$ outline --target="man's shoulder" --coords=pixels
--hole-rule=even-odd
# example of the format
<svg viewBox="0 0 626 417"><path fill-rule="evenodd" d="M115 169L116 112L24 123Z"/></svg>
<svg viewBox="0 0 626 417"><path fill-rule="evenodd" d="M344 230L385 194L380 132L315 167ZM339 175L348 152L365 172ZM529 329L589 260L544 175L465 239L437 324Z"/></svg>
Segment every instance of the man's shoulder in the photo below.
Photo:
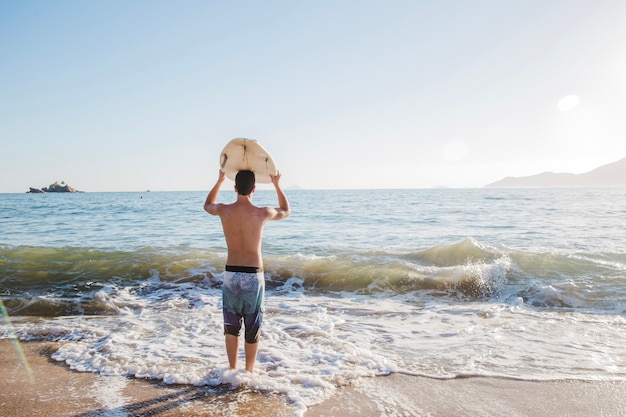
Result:
<svg viewBox="0 0 626 417"><path fill-rule="evenodd" d="M252 214L253 213L266 216L271 213L274 209L272 207L264 206L257 206L253 204L250 205L245 207L246 208L243 209Z"/></svg>
<svg viewBox="0 0 626 417"><path fill-rule="evenodd" d="M233 210L234 207L235 209L235 204L233 203L219 203L215 206L222 212L225 212Z"/></svg>
<svg viewBox="0 0 626 417"><path fill-rule="evenodd" d="M236 202L231 203L223 203L221 206L221 210L229 212L244 212L253 213L255 212L264 211L266 207L260 207L253 204L239 204Z"/></svg>

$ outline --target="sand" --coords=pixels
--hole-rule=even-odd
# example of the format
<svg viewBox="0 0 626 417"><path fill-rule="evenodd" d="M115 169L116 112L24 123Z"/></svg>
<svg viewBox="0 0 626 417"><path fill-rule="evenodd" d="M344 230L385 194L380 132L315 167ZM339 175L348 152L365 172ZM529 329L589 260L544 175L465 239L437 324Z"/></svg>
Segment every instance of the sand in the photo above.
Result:
<svg viewBox="0 0 626 417"><path fill-rule="evenodd" d="M448 380L440 380L395 374L388 377L381 377L364 380L358 388L341 390L331 400L309 409L305 417L356 416L427 416L458 417L467 416L486 417L548 416L571 417L626 416L626 382L600 382L566 381L539 382L492 378L467 378Z"/></svg>
<svg viewBox="0 0 626 417"><path fill-rule="evenodd" d="M48 342L33 342L20 344L29 367L26 366L14 344L6 340L0 342L0 416L92 417L145 416L231 416L240 417L269 416L276 417L293 415L295 410L282 395L252 392L244 388L220 387L216 388L181 385L168 385L151 381L76 372L50 358L57 344ZM338 389L334 396L320 404L309 407L304 417L395 416L481 416L585 416L626 416L626 381L612 382L559 381L539 382L492 378L471 378L440 380L401 374L388 376L362 379L357 385Z"/></svg>
<svg viewBox="0 0 626 417"><path fill-rule="evenodd" d="M162 417L201 416L214 417L237 416L263 417L268 415L280 417L293 415L294 409L287 404L284 397L276 394L256 393L243 388L237 389L230 387L198 387L186 385L171 385L145 380L72 371L69 367L50 358L57 344L48 342L33 342L20 344L30 371L30 376L13 343L5 340L0 342L0 416L5 417L58 417L62 416L87 417L157 416Z"/></svg>

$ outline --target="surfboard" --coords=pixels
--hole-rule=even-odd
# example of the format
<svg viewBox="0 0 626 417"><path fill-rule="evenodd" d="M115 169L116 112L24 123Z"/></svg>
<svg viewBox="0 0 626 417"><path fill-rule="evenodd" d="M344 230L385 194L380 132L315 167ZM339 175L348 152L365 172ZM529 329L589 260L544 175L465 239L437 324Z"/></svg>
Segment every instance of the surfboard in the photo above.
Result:
<svg viewBox="0 0 626 417"><path fill-rule="evenodd" d="M249 170L255 173L256 183L271 183L270 174L277 175L277 169L273 159L267 150L256 140L244 138L234 138L223 149L220 156L220 167L224 171L227 178L234 180L238 171L243 170Z"/></svg>

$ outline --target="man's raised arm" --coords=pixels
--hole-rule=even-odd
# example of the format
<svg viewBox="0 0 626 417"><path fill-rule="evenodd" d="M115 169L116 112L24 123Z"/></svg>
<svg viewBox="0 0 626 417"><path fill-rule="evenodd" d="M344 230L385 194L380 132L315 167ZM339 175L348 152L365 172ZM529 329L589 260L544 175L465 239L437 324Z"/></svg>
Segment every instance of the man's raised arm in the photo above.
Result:
<svg viewBox="0 0 626 417"><path fill-rule="evenodd" d="M217 211L218 204L216 204L217 197L221 186L224 180L225 176L225 172L220 169L218 179L216 183L209 193L206 199L204 204L204 208L209 214L216 215L218 214Z"/></svg>
<svg viewBox="0 0 626 417"><path fill-rule="evenodd" d="M277 195L279 208L275 209L276 213L274 215L270 220L280 220L288 217L291 213L289 202L279 183L281 176L280 171L275 175L270 175L271 181L275 188Z"/></svg>

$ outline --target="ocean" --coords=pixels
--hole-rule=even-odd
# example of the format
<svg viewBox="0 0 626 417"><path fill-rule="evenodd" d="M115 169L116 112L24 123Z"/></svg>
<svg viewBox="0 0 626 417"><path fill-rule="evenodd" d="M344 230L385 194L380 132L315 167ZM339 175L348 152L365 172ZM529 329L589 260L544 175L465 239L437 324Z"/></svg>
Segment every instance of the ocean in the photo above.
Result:
<svg viewBox="0 0 626 417"><path fill-rule="evenodd" d="M202 208L207 192L142 192L54 194L0 194L0 304L3 320L0 324L0 339L61 342L51 357L77 371L159 380L165 383L216 386L247 384L249 389L280 394L300 411L331 397L339 388L373 376L400 373L441 379L482 376L528 380L626 380L626 189L422 189L418 190L286 190L293 212L288 219L266 224L263 247L266 278L266 311L255 375L229 371L223 341L220 291L226 251L219 219L206 214ZM277 205L273 190L259 190L252 200L259 205ZM233 201L234 191L221 191L219 201Z"/></svg>

